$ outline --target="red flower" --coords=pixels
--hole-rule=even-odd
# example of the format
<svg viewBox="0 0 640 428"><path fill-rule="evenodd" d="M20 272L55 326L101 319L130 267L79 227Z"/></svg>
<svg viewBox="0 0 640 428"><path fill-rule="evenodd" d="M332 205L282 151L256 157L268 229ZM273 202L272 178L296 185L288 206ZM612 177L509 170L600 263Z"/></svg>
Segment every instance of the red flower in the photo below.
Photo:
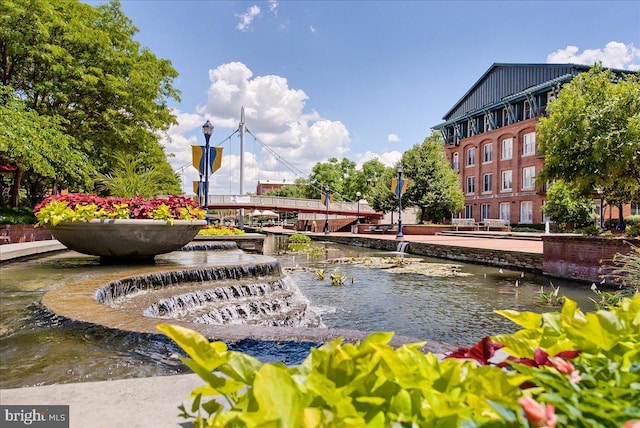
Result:
<svg viewBox="0 0 640 428"><path fill-rule="evenodd" d="M492 342L490 337L488 336L482 339L471 348L465 347L461 347L446 356L446 358L457 358L472 359L477 361L483 365L489 364L489 360L495 355L495 351L502 348L502 344L496 342Z"/></svg>

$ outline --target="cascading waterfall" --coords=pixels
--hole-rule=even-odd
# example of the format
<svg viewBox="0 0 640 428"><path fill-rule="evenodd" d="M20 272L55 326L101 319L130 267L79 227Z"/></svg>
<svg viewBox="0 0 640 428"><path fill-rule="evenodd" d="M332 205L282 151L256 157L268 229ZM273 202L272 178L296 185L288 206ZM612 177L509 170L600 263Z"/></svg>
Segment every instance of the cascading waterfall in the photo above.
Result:
<svg viewBox="0 0 640 428"><path fill-rule="evenodd" d="M318 327L323 326L319 315L309 307L309 302L300 292L296 284L290 277L283 276L279 263L275 262L202 268L153 273L116 280L105 285L96 291L95 298L98 302L119 310L135 311L147 317L181 320L200 324L277 326L288 327Z"/></svg>
<svg viewBox="0 0 640 428"><path fill-rule="evenodd" d="M409 245L409 242L398 242L397 249L396 251L400 253L406 253L406 251Z"/></svg>

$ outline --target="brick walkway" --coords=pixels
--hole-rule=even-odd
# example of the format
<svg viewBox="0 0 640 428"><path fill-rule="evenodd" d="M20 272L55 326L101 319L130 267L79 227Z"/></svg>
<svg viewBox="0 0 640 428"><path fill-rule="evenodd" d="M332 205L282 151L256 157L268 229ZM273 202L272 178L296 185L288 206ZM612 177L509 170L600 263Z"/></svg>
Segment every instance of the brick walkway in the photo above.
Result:
<svg viewBox="0 0 640 428"><path fill-rule="evenodd" d="M475 232L473 237L465 236L421 235L404 235L404 241L409 242L420 242L441 245L469 247L473 248L490 249L539 254L543 253L543 242L523 239L518 239L505 233L497 232ZM360 237L365 237L377 239L381 239L396 240L396 236L392 234L356 234L345 232L331 232L329 236ZM280 227L264 227L264 231L275 233L291 234L296 232L291 230ZM316 236L322 236L325 234L304 233Z"/></svg>

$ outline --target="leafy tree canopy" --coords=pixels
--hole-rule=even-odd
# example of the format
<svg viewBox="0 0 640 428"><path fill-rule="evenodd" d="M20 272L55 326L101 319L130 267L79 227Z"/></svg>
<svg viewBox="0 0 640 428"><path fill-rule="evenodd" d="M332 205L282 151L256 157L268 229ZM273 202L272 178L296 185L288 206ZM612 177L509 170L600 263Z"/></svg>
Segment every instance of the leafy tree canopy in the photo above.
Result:
<svg viewBox="0 0 640 428"><path fill-rule="evenodd" d="M179 93L171 84L177 73L168 60L160 59L133 39L137 29L121 11L119 2L115 1L94 7L76 0L0 0L0 84L4 87L11 87L29 109L43 116L51 117L71 139L67 140L70 148L86 155L96 170L106 173L111 169L115 153L122 152L137 155L147 167L153 167L164 173L163 183L171 190L180 187L178 178L171 170L159 142L159 134L177 121L167 106L168 99L179 99Z"/></svg>
<svg viewBox="0 0 640 428"><path fill-rule="evenodd" d="M420 222L429 221L438 223L451 217L451 213L459 211L464 205L464 197L462 193L459 175L451 168L446 159L443 149L444 143L440 134L434 132L431 136L426 138L422 144L417 144L403 154L402 161L404 175L409 180L407 189L403 199L403 206L411 205L420 207Z"/></svg>
<svg viewBox="0 0 640 428"><path fill-rule="evenodd" d="M587 225L591 219L592 212L594 206L591 198L581 193L579 188L569 185L562 180L558 180L553 182L547 191L544 212L546 216L556 223L567 227L574 228Z"/></svg>
<svg viewBox="0 0 640 428"><path fill-rule="evenodd" d="M0 91L0 156L0 163L11 166L16 168L11 205L16 207L18 193L17 189L18 183L23 174L43 177L62 186L68 187L85 188L90 187L93 168L85 154L74 149L75 139L65 133L59 117L42 115L34 110L28 109L20 99L7 87L2 87Z"/></svg>
<svg viewBox="0 0 640 428"><path fill-rule="evenodd" d="M576 76L572 81L563 86L556 99L551 101L548 107L549 116L541 119L537 128L537 132L540 151L545 157L545 164L539 178L543 180L561 179L577 186L584 194L597 190L601 191L607 200L617 203L640 202L640 74L617 75L610 70L603 69L601 65L596 65L589 71Z"/></svg>

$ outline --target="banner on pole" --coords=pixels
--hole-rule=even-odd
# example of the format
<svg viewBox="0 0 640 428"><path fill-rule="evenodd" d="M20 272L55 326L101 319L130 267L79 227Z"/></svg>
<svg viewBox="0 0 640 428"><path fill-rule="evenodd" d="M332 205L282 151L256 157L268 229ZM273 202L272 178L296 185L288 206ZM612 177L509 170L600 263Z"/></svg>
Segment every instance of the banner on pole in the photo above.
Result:
<svg viewBox="0 0 640 428"><path fill-rule="evenodd" d="M207 163L205 157L205 146L192 146L192 163L195 168L199 170L200 175L205 175L205 166ZM209 152L210 161L209 164L210 168L210 172L213 173L221 167L223 147L210 147Z"/></svg>
<svg viewBox="0 0 640 428"><path fill-rule="evenodd" d="M195 168L199 171L200 175L205 175L205 164L206 166L204 154L205 148L204 146L192 146L192 163Z"/></svg>
<svg viewBox="0 0 640 428"><path fill-rule="evenodd" d="M331 202L332 202L333 196L331 195L323 194L321 197L321 204L328 208Z"/></svg>
<svg viewBox="0 0 640 428"><path fill-rule="evenodd" d="M205 183L201 181L193 181L193 192L199 197L203 195L204 195L204 188Z"/></svg>
<svg viewBox="0 0 640 428"><path fill-rule="evenodd" d="M211 168L211 173L213 173L218 170L221 166L222 158L222 154L223 148L221 147L213 147L210 150L211 163L210 161Z"/></svg>
<svg viewBox="0 0 640 428"><path fill-rule="evenodd" d="M408 181L407 179L401 179L400 178L399 183L397 178L393 178L392 181L391 188L390 190L397 196L399 196L405 193L407 187Z"/></svg>

